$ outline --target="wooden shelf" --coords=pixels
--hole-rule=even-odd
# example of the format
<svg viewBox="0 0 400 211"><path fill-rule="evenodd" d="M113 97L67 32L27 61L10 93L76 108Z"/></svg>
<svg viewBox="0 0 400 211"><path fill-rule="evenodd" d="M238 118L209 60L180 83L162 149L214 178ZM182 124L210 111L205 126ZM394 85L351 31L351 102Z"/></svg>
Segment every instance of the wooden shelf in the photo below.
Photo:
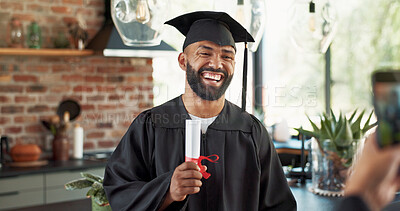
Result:
<svg viewBox="0 0 400 211"><path fill-rule="evenodd" d="M85 49L85 50L64 49L40 49L20 48L0 48L0 55L5 55L26 56L89 56L94 54L94 51Z"/></svg>

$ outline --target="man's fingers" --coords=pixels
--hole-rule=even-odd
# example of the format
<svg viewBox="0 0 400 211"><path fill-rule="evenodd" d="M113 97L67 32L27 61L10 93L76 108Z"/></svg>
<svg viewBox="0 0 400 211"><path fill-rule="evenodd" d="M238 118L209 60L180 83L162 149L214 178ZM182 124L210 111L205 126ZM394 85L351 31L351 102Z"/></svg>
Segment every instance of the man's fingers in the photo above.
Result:
<svg viewBox="0 0 400 211"><path fill-rule="evenodd" d="M180 186L187 187L200 187L202 186L202 182L200 180L194 179L185 179L187 180L182 180L180 184L182 185Z"/></svg>
<svg viewBox="0 0 400 211"><path fill-rule="evenodd" d="M191 170L195 170L200 171L200 169L198 165L196 163L192 162L185 162L183 163L176 168L176 169L180 171Z"/></svg>
<svg viewBox="0 0 400 211"><path fill-rule="evenodd" d="M181 171L177 173L176 177L179 179L196 179L200 180L202 178L202 174L199 171L195 170L183 170L185 171Z"/></svg>

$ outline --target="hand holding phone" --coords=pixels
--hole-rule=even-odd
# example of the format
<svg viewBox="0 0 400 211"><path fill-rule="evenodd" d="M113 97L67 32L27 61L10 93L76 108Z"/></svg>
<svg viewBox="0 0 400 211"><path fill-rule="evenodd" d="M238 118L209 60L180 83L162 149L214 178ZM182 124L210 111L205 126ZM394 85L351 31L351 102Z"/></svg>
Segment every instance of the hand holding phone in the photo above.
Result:
<svg viewBox="0 0 400 211"><path fill-rule="evenodd" d="M389 71L378 71L374 72L372 76L373 90L374 97L373 98L375 110L378 119L377 140L378 144L381 148L392 145L400 143L400 71L391 70Z"/></svg>

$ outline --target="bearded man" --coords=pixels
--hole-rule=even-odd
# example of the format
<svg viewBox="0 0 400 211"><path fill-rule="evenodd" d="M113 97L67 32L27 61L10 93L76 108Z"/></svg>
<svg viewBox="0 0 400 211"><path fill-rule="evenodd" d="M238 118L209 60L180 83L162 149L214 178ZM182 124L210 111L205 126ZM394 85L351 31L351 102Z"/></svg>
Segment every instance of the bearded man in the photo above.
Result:
<svg viewBox="0 0 400 211"><path fill-rule="evenodd" d="M178 58L179 66L187 73L184 94L164 104L141 113L133 122L109 160L105 171L104 188L113 210L250 210L296 210L296 202L288 186L278 157L265 128L256 118L225 99L225 92L234 74L236 48L235 42L253 41L251 35L237 22L225 13L204 11L185 14L165 23L174 26L186 36L182 51ZM209 163L206 171L212 175L209 179L204 179L198 165L193 162L185 162L185 119L196 119L202 122L201 148L200 154L204 156L215 154L220 158L217 163Z"/></svg>

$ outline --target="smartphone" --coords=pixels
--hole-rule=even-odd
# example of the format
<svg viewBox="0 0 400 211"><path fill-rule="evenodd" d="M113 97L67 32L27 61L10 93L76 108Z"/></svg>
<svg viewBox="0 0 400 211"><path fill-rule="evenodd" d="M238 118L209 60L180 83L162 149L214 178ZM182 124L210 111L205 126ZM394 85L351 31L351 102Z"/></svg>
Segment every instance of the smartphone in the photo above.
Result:
<svg viewBox="0 0 400 211"><path fill-rule="evenodd" d="M378 145L382 148L392 145L400 143L400 70L379 70L374 72L372 76L373 92L373 99L375 111L378 121L377 135L377 139Z"/></svg>

